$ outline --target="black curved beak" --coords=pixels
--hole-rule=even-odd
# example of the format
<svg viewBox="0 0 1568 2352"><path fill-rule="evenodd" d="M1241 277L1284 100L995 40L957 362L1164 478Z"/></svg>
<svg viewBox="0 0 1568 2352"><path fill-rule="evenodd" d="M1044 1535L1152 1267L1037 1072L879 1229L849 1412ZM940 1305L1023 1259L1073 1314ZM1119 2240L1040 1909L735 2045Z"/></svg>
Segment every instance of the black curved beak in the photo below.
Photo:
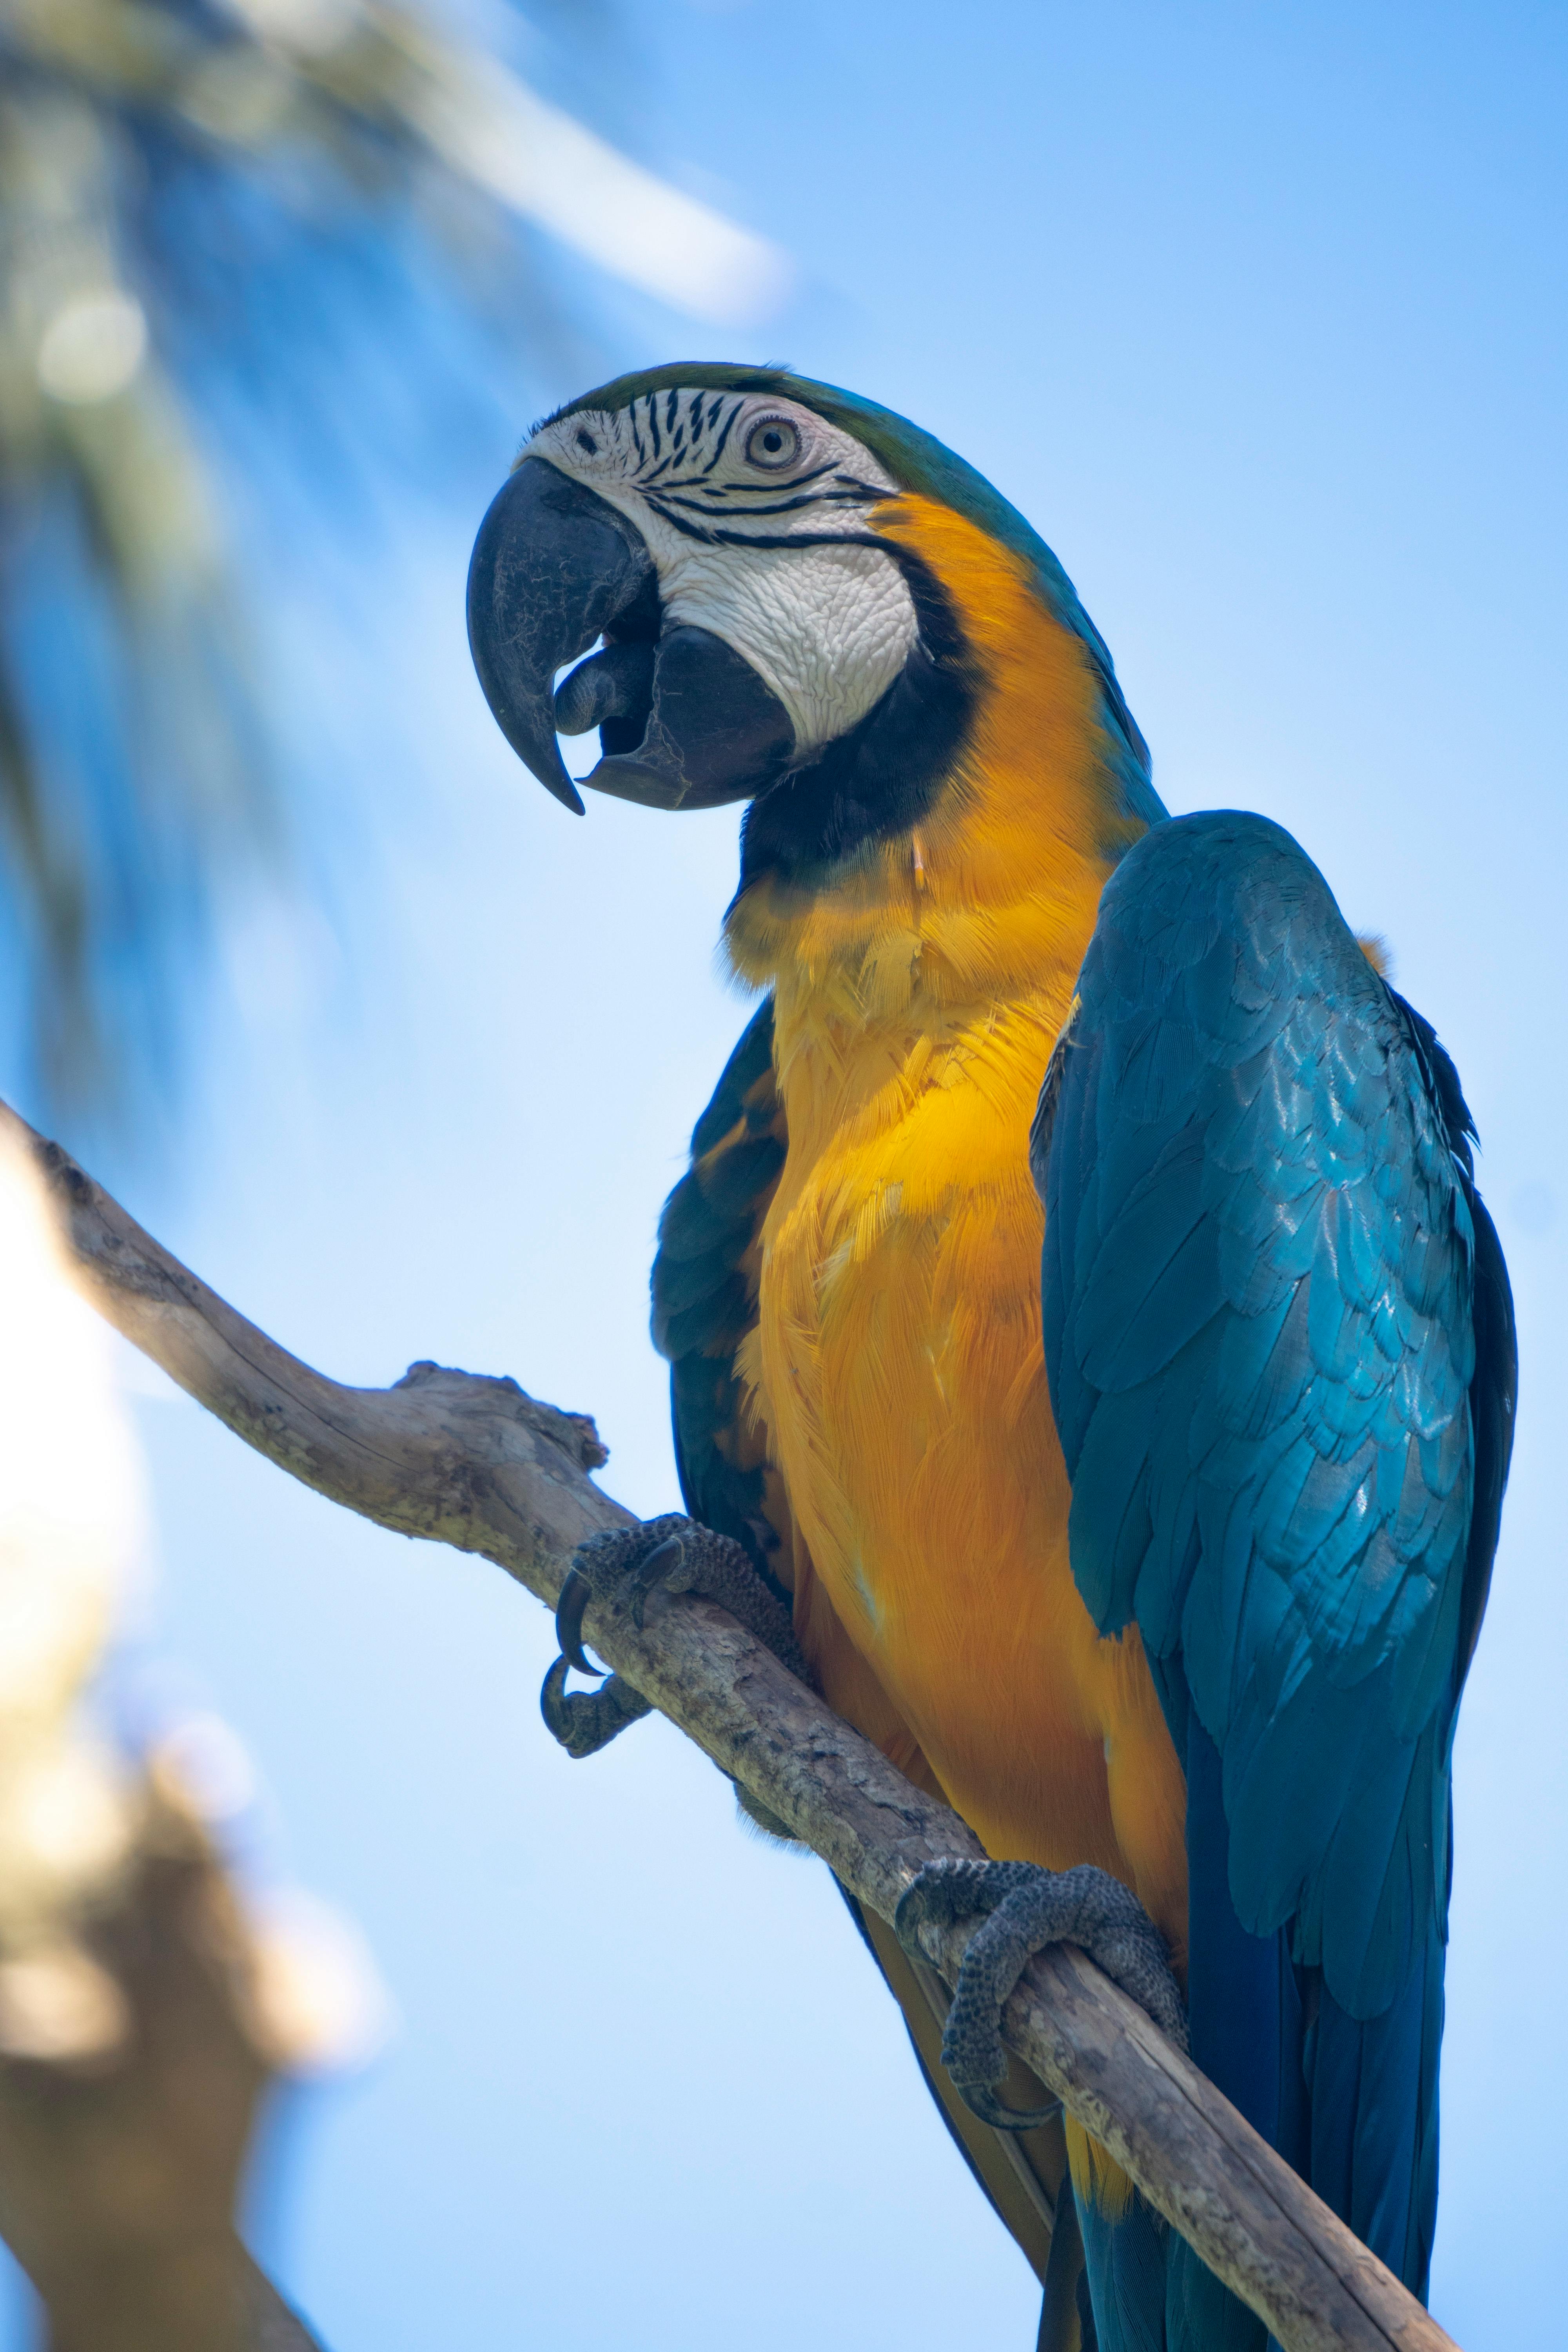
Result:
<svg viewBox="0 0 1568 2352"><path fill-rule="evenodd" d="M636 526L616 508L542 459L524 459L492 502L477 538L468 577L468 611L470 648L485 698L509 742L546 789L579 814L584 805L560 756L556 735L600 727L603 758L584 782L596 791L668 809L707 807L755 795L784 772L794 752L794 728L783 705L744 657L710 631L689 625L662 628L655 566ZM603 635L605 647L553 689L554 676Z"/></svg>

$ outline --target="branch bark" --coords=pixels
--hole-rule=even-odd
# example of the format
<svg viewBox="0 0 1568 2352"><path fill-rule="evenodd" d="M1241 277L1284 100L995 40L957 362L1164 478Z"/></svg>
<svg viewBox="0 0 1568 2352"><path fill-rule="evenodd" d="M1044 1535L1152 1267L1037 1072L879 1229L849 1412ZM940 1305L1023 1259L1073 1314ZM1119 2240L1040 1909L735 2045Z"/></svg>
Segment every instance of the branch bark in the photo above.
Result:
<svg viewBox="0 0 1568 2352"><path fill-rule="evenodd" d="M63 1152L0 1107L0 1114L30 1146L58 1201L83 1291L108 1320L249 1444L316 1490L381 1525L487 1556L552 1607L576 1543L633 1517L590 1482L605 1457L590 1420L531 1400L516 1383L417 1363L390 1390L353 1389L327 1380L258 1330L155 1242ZM1192 2064L1073 1947L1060 1947L1033 1960L1005 2013L1009 2045L1291 2352L1458 2352L1448 2336ZM886 1920L927 1860L982 1851L959 1817L913 1787L720 1609L688 1597L653 1601L641 1634L626 1616L595 1604L585 1626L596 1653L814 1849L854 1894ZM928 1955L951 1988L966 1938L957 1930L932 1938Z"/></svg>

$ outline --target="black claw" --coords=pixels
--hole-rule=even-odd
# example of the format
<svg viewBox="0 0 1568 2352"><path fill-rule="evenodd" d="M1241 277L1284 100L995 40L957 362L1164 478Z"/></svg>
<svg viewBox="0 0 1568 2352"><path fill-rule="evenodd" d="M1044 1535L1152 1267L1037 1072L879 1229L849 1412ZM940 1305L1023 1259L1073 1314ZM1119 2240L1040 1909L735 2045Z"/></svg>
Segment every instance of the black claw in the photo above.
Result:
<svg viewBox="0 0 1568 2352"><path fill-rule="evenodd" d="M597 1690L573 1694L564 1687L569 1664L563 1654L556 1659L547 1672L540 1695L541 1715L552 1736L573 1759L581 1759L598 1752L629 1725L649 1712L649 1703L617 1676L611 1674Z"/></svg>
<svg viewBox="0 0 1568 2352"><path fill-rule="evenodd" d="M582 1639L583 1625L586 1606L593 1597L593 1588L587 1578L574 1566L570 1569L560 1593L555 1616L555 1629L564 1662L587 1675L602 1675L606 1670L595 1664L584 1651Z"/></svg>
<svg viewBox="0 0 1568 2352"><path fill-rule="evenodd" d="M671 1535L654 1547L638 1565L633 1580L631 1613L634 1624L640 1633L644 1628L644 1613L647 1597L667 1575L679 1568L685 1555L684 1542L679 1535Z"/></svg>

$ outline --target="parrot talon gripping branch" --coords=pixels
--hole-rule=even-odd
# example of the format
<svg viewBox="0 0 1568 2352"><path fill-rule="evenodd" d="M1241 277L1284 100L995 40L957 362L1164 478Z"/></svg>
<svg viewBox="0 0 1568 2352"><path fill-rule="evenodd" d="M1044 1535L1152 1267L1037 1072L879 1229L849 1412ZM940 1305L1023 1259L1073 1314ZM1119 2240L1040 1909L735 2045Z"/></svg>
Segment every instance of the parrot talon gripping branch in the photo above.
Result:
<svg viewBox="0 0 1568 2352"><path fill-rule="evenodd" d="M647 1705L614 1674L595 1692L574 1693L565 1687L568 1670L599 1674L582 1646L586 1610L595 1601L625 1613L638 1633L645 1629L647 1602L656 1591L693 1594L724 1608L763 1643L787 1671L814 1689L812 1677L781 1596L759 1572L741 1543L673 1513L630 1528L605 1531L586 1539L574 1552L555 1608L555 1625L562 1654L548 1669L541 1692L541 1713L554 1738L577 1760L598 1752L647 1710ZM784 1843L798 1843L785 1824L731 1774L739 1807L754 1827Z"/></svg>
<svg viewBox="0 0 1568 2352"><path fill-rule="evenodd" d="M782 1600L762 1579L742 1545L676 1513L629 1528L606 1531L587 1538L575 1551L556 1606L555 1625L564 1664L588 1675L599 1672L582 1648L585 1612L594 1601L625 1610L638 1633L644 1629L647 1603L654 1592L695 1593L724 1607L769 1647L788 1670L809 1682L809 1673Z"/></svg>
<svg viewBox="0 0 1568 2352"><path fill-rule="evenodd" d="M994 2095L1009 2069L1001 2032L1002 2012L1029 1959L1056 1942L1072 1942L1089 1956L1181 2050L1190 2046L1184 2006L1160 1930L1125 1884L1089 1864L1058 1873L1027 1863L942 1858L926 1865L900 1901L892 1925L908 1957L922 1959L921 1930L978 1917L984 1922L969 1941L942 2033L942 2062L965 2103L978 2117L996 2129L1014 2132L1040 2128L1059 2111L1059 2101L1025 2111L1010 2106Z"/></svg>
<svg viewBox="0 0 1568 2352"><path fill-rule="evenodd" d="M687 362L618 380L537 426L479 532L468 604L478 675L505 735L546 788L580 811L555 731L601 727L589 789L672 810L745 803L725 951L761 1003L721 1076L662 1219L652 1279L654 1339L670 1362L677 1467L691 1517L737 1548L787 1615L811 1682L917 1790L945 1798L1005 1876L976 1864L962 1892L992 1916L948 2042L970 2091L995 2099L994 2021L1013 1965L1047 1932L1106 1942L1078 1870L1152 1924L1141 1948L1151 2007L1267 2142L1419 2297L1433 2243L1453 1727L1486 1600L1511 1440L1516 1360L1507 1272L1473 1174L1469 1113L1435 1032L1373 968L1300 846L1262 815L1167 815L1105 645L1046 544L991 485L929 435L869 401L783 372ZM851 1904L969 2165L1043 2280L1045 2352L1263 2352L1271 2330L1177 2236L1079 2108L1061 2128L1021 2073L996 2130L960 2098L936 2052L949 2001L914 1920L941 1882L918 1881L907 1948L871 1908Z"/></svg>

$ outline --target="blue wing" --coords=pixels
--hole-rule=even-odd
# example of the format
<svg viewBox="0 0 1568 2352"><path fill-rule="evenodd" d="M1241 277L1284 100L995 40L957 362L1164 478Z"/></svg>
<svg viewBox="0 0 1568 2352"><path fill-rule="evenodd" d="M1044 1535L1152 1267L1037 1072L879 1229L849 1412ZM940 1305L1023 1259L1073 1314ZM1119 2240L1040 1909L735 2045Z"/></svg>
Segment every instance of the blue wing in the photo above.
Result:
<svg viewBox="0 0 1568 2352"><path fill-rule="evenodd" d="M763 1441L745 1423L735 1354L757 1318L755 1243L784 1160L784 1118L773 1071L772 998L760 1006L732 1053L691 1139L691 1165L664 1205L651 1283L653 1342L671 1364L671 1414L678 1470L686 1507L699 1521L745 1544L755 1565L787 1604L788 1593L773 1572L784 1531L768 1517Z"/></svg>
<svg viewBox="0 0 1568 2352"><path fill-rule="evenodd" d="M1078 1587L1104 1633L1138 1624L1188 1782L1192 2019L1196 2059L1413 2288L1424 2293L1436 2198L1436 2082L1448 1880L1449 1756L1458 1695L1484 1604L1513 1422L1512 1318L1500 1248L1471 1181L1468 1119L1452 1067L1428 1028L1368 964L1318 870L1283 830L1258 816L1222 813L1158 824L1125 857L1106 887L1069 1032L1052 1061L1034 1146L1047 1220L1042 1289L1050 1392L1072 1484L1071 1554Z"/></svg>

